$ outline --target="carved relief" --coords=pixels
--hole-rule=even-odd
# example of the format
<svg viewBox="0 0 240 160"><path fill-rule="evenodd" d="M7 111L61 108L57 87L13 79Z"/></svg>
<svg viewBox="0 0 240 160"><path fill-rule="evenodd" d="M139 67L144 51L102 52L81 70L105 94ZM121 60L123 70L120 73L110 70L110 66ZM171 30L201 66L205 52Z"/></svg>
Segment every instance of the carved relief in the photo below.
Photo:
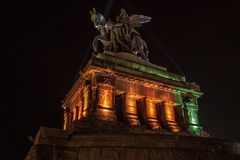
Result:
<svg viewBox="0 0 240 160"><path fill-rule="evenodd" d="M112 107L112 99L113 101L112 96L112 91L101 89L99 87L98 92L98 106L99 106L111 109Z"/></svg>

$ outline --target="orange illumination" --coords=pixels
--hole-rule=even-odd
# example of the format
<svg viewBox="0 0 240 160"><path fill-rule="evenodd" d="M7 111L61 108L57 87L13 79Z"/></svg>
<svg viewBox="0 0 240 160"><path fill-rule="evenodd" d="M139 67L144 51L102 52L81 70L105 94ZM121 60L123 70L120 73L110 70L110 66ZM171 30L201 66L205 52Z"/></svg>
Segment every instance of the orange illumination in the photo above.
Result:
<svg viewBox="0 0 240 160"><path fill-rule="evenodd" d="M100 110L102 115L103 116L107 117L109 115L110 111L107 109L102 109Z"/></svg>
<svg viewBox="0 0 240 160"><path fill-rule="evenodd" d="M85 76L93 73L100 72L100 70L96 69L89 69L88 71L83 74Z"/></svg>
<svg viewBox="0 0 240 160"><path fill-rule="evenodd" d="M64 116L64 124L63 129L66 130L67 126L67 113L65 111Z"/></svg>
<svg viewBox="0 0 240 160"><path fill-rule="evenodd" d="M148 100L146 101L147 113L148 118L149 117L156 118L156 110L155 103L151 102L153 101Z"/></svg>
<svg viewBox="0 0 240 160"><path fill-rule="evenodd" d="M113 89L111 86L103 84L102 84L98 86L98 95L97 106L99 106L98 110L98 114L104 119L106 119L107 117L108 120L113 118L112 111L111 109L113 109L113 93L112 89Z"/></svg>
<svg viewBox="0 0 240 160"><path fill-rule="evenodd" d="M78 116L78 121L81 117L81 113L82 115L81 110L81 106L79 107Z"/></svg>
<svg viewBox="0 0 240 160"><path fill-rule="evenodd" d="M112 108L112 92L104 89L99 89L98 98L99 96L98 101L98 105L102 107L108 108Z"/></svg>
<svg viewBox="0 0 240 160"><path fill-rule="evenodd" d="M126 111L128 119L128 120L130 124L136 126L134 125L138 125L140 124L138 118L137 114L136 101L136 96L138 95L126 94L126 102L125 100L126 106Z"/></svg>
<svg viewBox="0 0 240 160"><path fill-rule="evenodd" d="M76 107L74 107L73 110L73 121L77 120L76 119Z"/></svg>
<svg viewBox="0 0 240 160"><path fill-rule="evenodd" d="M83 106L82 101L80 94L78 97L77 104L78 108L78 112L77 119L79 120L81 118L82 114L82 106L83 108L82 104Z"/></svg>
<svg viewBox="0 0 240 160"><path fill-rule="evenodd" d="M130 83L129 88L129 92L131 93L135 93L136 91L136 85L134 83Z"/></svg>
<svg viewBox="0 0 240 160"><path fill-rule="evenodd" d="M168 121L175 121L174 110L173 111L173 106L169 105L165 105L165 109L166 119Z"/></svg>
<svg viewBox="0 0 240 160"><path fill-rule="evenodd" d="M89 92L88 87L86 87L83 92L83 114L82 114L84 118L87 114L87 110L89 103Z"/></svg>
<svg viewBox="0 0 240 160"><path fill-rule="evenodd" d="M175 120L174 108L173 104L171 104L165 103L165 114L168 125L171 129L172 132L174 133L178 133L180 130Z"/></svg>
<svg viewBox="0 0 240 160"><path fill-rule="evenodd" d="M127 112L132 114L136 114L136 108L131 106L127 106Z"/></svg>
<svg viewBox="0 0 240 160"><path fill-rule="evenodd" d="M156 101L151 100L153 99L148 99L147 97L146 102L146 109L147 113L148 121L152 128L153 129L158 129L160 128L160 124L158 123L156 111Z"/></svg>
<svg viewBox="0 0 240 160"><path fill-rule="evenodd" d="M130 121L131 125L139 125L139 121L135 119L131 119Z"/></svg>
<svg viewBox="0 0 240 160"><path fill-rule="evenodd" d="M127 97L126 98L126 111L129 113L134 114L138 113L136 111L136 100L133 98L129 96Z"/></svg>

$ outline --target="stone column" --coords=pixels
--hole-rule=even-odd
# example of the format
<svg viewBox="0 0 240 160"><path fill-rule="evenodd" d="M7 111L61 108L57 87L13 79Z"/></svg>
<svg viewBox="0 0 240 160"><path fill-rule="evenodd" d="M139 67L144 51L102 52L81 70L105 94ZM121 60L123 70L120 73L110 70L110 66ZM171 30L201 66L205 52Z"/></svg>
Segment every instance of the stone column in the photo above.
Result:
<svg viewBox="0 0 240 160"><path fill-rule="evenodd" d="M110 77L108 77L102 76L101 75L97 77L97 90L96 109L96 116L102 120L114 121L116 120L115 107L114 109L115 97L115 91L114 80Z"/></svg>
<svg viewBox="0 0 240 160"><path fill-rule="evenodd" d="M82 93L83 99L83 107L82 112L83 110L82 114L82 117L87 117L87 115L89 115L91 104L91 88L89 84L86 84L83 89Z"/></svg>
<svg viewBox="0 0 240 160"><path fill-rule="evenodd" d="M146 111L148 124L150 125L152 129L159 129L161 128L157 118L156 104L159 103L155 100L150 98L146 98Z"/></svg>
<svg viewBox="0 0 240 160"><path fill-rule="evenodd" d="M200 126L198 116L198 105L196 96L190 93L187 93L182 96L183 97L184 109L184 116L186 123L185 121L187 128L188 126L188 132L192 134L199 135L200 135L202 131L202 127Z"/></svg>
<svg viewBox="0 0 240 160"><path fill-rule="evenodd" d="M68 105L65 109L64 107L64 124L63 129L66 130L70 128L71 124L71 117L70 108Z"/></svg>
<svg viewBox="0 0 240 160"><path fill-rule="evenodd" d="M95 111L97 104L97 82L96 73L94 72L92 73L91 74L91 93L92 91L91 98L91 107L92 111Z"/></svg>
<svg viewBox="0 0 240 160"><path fill-rule="evenodd" d="M165 101L164 104L164 111L163 109L165 116L165 120L167 127L168 128L170 129L172 133L179 133L181 130L177 123L175 119L174 107L174 103L173 102Z"/></svg>
<svg viewBox="0 0 240 160"><path fill-rule="evenodd" d="M82 100L82 96L81 91L79 95L78 94L78 99L77 103L78 109L77 119L80 120L82 116L83 105Z"/></svg>
<svg viewBox="0 0 240 160"><path fill-rule="evenodd" d="M72 122L73 122L77 119L76 110L76 105L75 105L73 106L72 107Z"/></svg>
<svg viewBox="0 0 240 160"><path fill-rule="evenodd" d="M135 125L140 125L140 124L137 114L136 98L136 96L135 95L130 93L126 93L125 100L125 111L126 117L130 125L137 126Z"/></svg>
<svg viewBox="0 0 240 160"><path fill-rule="evenodd" d="M195 103L189 102L185 102L186 116L187 116L188 124L188 130L190 133L200 135L200 134L202 130L202 128L199 123L198 114L198 105Z"/></svg>
<svg viewBox="0 0 240 160"><path fill-rule="evenodd" d="M68 121L67 122L68 118L67 120L67 113L65 108L64 113L64 119L63 126L63 130L66 130L67 129L67 125Z"/></svg>

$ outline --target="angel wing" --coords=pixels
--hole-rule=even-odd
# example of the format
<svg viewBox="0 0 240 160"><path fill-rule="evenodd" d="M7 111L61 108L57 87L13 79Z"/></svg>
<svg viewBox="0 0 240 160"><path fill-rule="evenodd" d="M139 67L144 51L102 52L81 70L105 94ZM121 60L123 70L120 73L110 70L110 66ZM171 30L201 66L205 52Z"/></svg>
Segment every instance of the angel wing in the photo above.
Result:
<svg viewBox="0 0 240 160"><path fill-rule="evenodd" d="M142 15L133 15L129 17L129 27L132 28L137 27L141 27L142 24L145 23L149 22L151 19L151 17Z"/></svg>

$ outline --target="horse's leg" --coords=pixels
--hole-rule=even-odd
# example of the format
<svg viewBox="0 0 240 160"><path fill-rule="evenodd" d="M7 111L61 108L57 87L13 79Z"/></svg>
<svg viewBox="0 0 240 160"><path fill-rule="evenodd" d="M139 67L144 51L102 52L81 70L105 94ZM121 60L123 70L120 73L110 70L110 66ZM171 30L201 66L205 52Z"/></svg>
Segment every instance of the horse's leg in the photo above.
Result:
<svg viewBox="0 0 240 160"><path fill-rule="evenodd" d="M95 37L92 43L92 46L95 54L97 51L97 47L99 39L101 39L101 36L99 35Z"/></svg>

